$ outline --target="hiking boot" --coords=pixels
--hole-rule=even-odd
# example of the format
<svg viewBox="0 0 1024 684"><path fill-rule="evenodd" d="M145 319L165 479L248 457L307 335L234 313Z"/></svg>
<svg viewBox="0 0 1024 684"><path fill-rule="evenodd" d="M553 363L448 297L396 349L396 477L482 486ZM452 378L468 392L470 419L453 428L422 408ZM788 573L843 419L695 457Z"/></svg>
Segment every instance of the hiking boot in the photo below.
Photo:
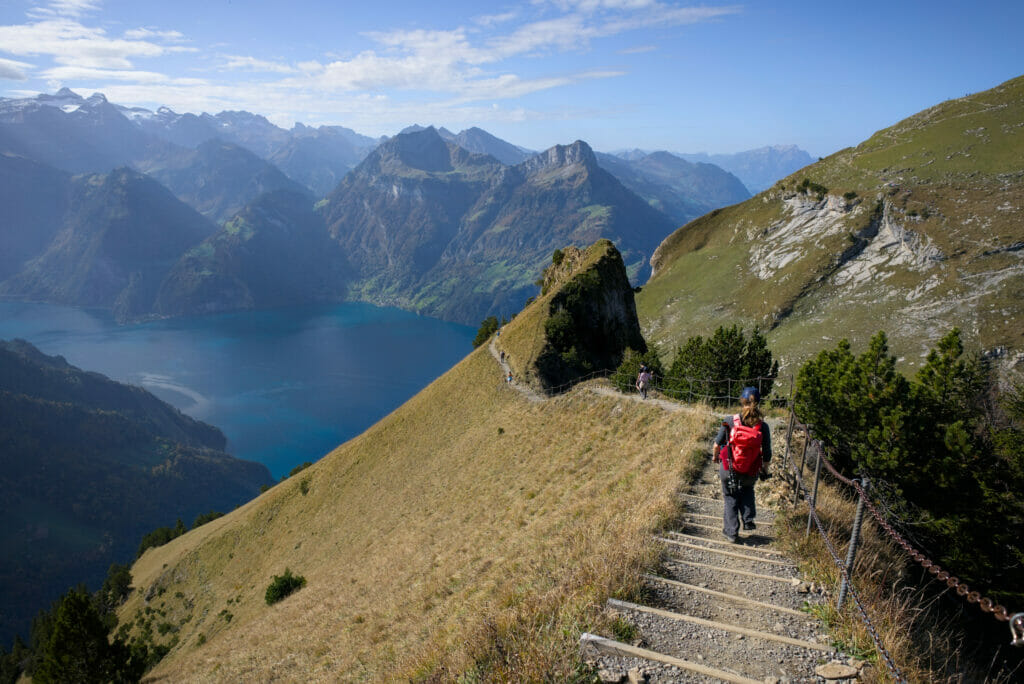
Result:
<svg viewBox="0 0 1024 684"><path fill-rule="evenodd" d="M744 522L742 528L743 526L743 530L756 530L756 525L753 521L751 522Z"/></svg>
<svg viewBox="0 0 1024 684"><path fill-rule="evenodd" d="M724 537L730 542L733 543L738 543L739 539L737 535L731 535L723 532Z"/></svg>

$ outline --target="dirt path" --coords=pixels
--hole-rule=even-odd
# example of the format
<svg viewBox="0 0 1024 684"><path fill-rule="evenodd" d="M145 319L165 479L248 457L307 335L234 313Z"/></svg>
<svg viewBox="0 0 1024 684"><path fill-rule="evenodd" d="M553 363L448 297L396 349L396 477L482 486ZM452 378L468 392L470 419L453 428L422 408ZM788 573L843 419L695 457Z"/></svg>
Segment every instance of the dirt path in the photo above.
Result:
<svg viewBox="0 0 1024 684"><path fill-rule="evenodd" d="M532 402L542 402L547 398L535 390L524 382L514 380L510 383L504 379L507 374L511 372L511 368L507 362L503 361L496 345L497 338L492 336L489 347L490 352L502 369L502 384L518 392Z"/></svg>
<svg viewBox="0 0 1024 684"><path fill-rule="evenodd" d="M822 625L800 608L824 600L814 587L800 580L795 565L774 547L773 511L759 504L756 530L741 531L739 543L729 543L722 532L722 498L716 465L709 461L700 481L684 496L685 512L676 529L664 533L660 539L665 549L659 574L646 577L648 592L644 606L609 600L608 607L637 628L638 636L630 645L585 634L580 643L586 659L598 667L603 681L647 681L652 683L725 681L752 684L767 682L824 682L814 671L817 665L835 660L847 663L832 647ZM766 484L758 484L758 502L764 500Z"/></svg>

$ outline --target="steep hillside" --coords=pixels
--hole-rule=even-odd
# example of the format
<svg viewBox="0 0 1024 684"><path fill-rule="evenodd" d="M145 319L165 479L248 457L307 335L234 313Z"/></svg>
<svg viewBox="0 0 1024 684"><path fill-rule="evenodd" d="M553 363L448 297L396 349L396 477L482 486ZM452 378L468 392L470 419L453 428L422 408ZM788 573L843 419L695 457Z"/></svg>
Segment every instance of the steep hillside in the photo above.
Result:
<svg viewBox="0 0 1024 684"><path fill-rule="evenodd" d="M282 190L260 196L230 220L216 233L183 254L169 271L161 284L153 305L154 313L170 316L264 308L331 299L342 287L344 257L328 237L321 218L314 212L312 199L306 194Z"/></svg>
<svg viewBox="0 0 1024 684"><path fill-rule="evenodd" d="M460 673L512 681L544 677L563 682L572 672L579 633L601 623L599 606L607 595L635 586L636 573L655 557L647 533L673 511L683 458L706 428L702 413L684 419L651 405L592 393L586 384L548 401L532 402L502 382L500 367L484 345L373 428L242 508L145 555L132 568L135 590L119 614L136 635L155 619L173 630L157 639L177 644L151 674L154 679L235 681L280 679L309 681L457 679ZM542 335L548 302L538 300L503 328L501 342L517 350ZM263 596L272 578L287 569L306 578L309 584L277 605L267 606Z"/></svg>
<svg viewBox="0 0 1024 684"><path fill-rule="evenodd" d="M96 589L112 562L126 563L133 557L142 535L179 517L190 523L198 515L215 509L225 511L253 497L272 477L263 465L234 459L224 452L226 439L218 429L191 419L140 388L127 386L68 365L63 358L46 356L24 341L0 342L0 496L5 524L0 536L0 637L6 642L17 632L27 637L30 618L70 586L84 581Z"/></svg>
<svg viewBox="0 0 1024 684"><path fill-rule="evenodd" d="M3 208L3 223L0 229L0 282L20 271L28 260L40 254L52 240L61 222L70 200L71 178L69 174L43 164L16 155L0 153L0 204Z"/></svg>
<svg viewBox="0 0 1024 684"><path fill-rule="evenodd" d="M951 327L957 324L979 346L1013 358L1024 349L1024 331L1019 324L1024 283L1024 197L1024 78L1015 79L991 90L935 106L803 170L748 201L699 218L668 237L652 258L653 276L636 300L644 330L666 355L689 335L708 333L720 324L738 323L768 330L773 350L787 362L795 364L841 336L862 342L879 329L889 331L892 347L910 367Z"/></svg>
<svg viewBox="0 0 1024 684"><path fill-rule="evenodd" d="M213 221L219 224L232 217L246 205L263 193L282 190L298 193L308 192L306 188L289 178L276 167L244 148L217 140L208 140L193 150L176 149L138 165L139 169L157 180L171 191L182 201Z"/></svg>
<svg viewBox="0 0 1024 684"><path fill-rule="evenodd" d="M213 224L177 199L167 190L152 179L126 168L121 168L110 173L81 176L73 179L67 210L55 236L44 252L26 264L20 272L0 284L0 294L38 300L111 309L122 320L150 313L160 283L181 254L215 231Z"/></svg>

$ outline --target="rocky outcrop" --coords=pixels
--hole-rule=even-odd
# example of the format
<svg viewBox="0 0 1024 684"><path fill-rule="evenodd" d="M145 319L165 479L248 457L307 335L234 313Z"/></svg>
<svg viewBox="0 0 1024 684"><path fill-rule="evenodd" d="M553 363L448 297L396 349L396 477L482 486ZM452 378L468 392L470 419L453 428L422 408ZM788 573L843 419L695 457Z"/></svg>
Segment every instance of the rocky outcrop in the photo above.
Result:
<svg viewBox="0 0 1024 684"><path fill-rule="evenodd" d="M560 264L553 265L553 294L547 304L548 316L544 324L545 344L536 361L536 376L545 391L558 391L591 374L615 369L620 363L627 347L644 353L647 348L640 330L633 293L621 255L609 240L600 240L584 253L570 247L562 251L567 253ZM575 263L576 269L568 270Z"/></svg>

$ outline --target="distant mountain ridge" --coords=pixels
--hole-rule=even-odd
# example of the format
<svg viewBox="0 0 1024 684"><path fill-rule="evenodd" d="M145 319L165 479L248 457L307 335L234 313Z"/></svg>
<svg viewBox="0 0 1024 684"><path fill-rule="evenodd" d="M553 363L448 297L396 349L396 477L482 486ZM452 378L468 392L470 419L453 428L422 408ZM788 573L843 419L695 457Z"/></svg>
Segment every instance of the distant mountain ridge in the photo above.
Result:
<svg viewBox="0 0 1024 684"><path fill-rule="evenodd" d="M0 238L12 251L0 260L0 295L112 309L119 320L261 307L314 301L367 300L473 324L488 314L510 314L523 306L553 249L607 237L616 241L635 284L646 279L654 246L675 227L711 209L740 201L747 196L738 179L709 164L693 164L660 152L629 161L596 154L582 141L533 154L475 127L459 132L416 126L382 143L339 126L279 128L260 115L239 111L197 115L114 106L98 93L86 99L65 88L56 94L20 100L0 99L0 172L20 165L27 176L14 183L23 190L11 196L9 234ZM43 208L44 191L25 186L27 178L54 186ZM91 173L90 179L64 177L62 173ZM175 195L177 203L161 192L161 184Z"/></svg>
<svg viewBox="0 0 1024 684"><path fill-rule="evenodd" d="M681 153L677 155L689 161L710 163L716 165L740 178L748 189L754 193L762 191L781 179L812 163L814 159L805 151L794 145L773 145L731 154Z"/></svg>
<svg viewBox="0 0 1024 684"><path fill-rule="evenodd" d="M0 452L0 498L5 523L0 533L0 640L9 641L16 632L27 636L30 618L71 586L82 581L97 589L112 562L131 562L143 534L181 518L188 526L196 516L215 510L226 512L257 495L261 486L274 481L264 465L235 459L223 452L227 440L218 429L188 417L147 392L71 366L61 357L47 356L26 341L0 341L0 430L4 445Z"/></svg>

